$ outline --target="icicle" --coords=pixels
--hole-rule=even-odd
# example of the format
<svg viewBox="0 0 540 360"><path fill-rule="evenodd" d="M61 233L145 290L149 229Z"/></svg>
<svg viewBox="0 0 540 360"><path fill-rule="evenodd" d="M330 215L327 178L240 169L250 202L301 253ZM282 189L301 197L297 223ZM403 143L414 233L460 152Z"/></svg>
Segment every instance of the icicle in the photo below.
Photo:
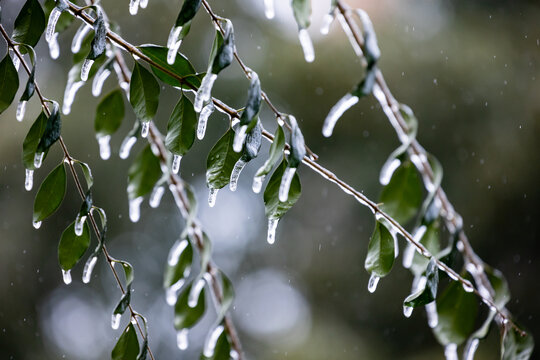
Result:
<svg viewBox="0 0 540 360"><path fill-rule="evenodd" d="M81 236L83 233L84 225L87 217L86 215L82 216L79 215L81 214L78 214L75 221L74 227L74 231L76 235L77 236Z"/></svg>
<svg viewBox="0 0 540 360"><path fill-rule="evenodd" d="M247 134L246 134L248 126L246 125L242 125L235 133L235 134L233 142L233 150L238 153L238 152L242 151L242 148Z"/></svg>
<svg viewBox="0 0 540 360"><path fill-rule="evenodd" d="M368 290L370 293L374 293L376 289L380 279L381 278L373 274L371 274L368 284Z"/></svg>
<svg viewBox="0 0 540 360"><path fill-rule="evenodd" d="M314 50L313 48L313 44L308 32L307 29L300 29L299 32L299 40L304 53L305 61L309 63L313 62L315 58Z"/></svg>
<svg viewBox="0 0 540 360"><path fill-rule="evenodd" d="M262 176L255 176L253 180L252 189L254 193L260 193L260 190L261 192L263 182L264 182L265 177L264 175Z"/></svg>
<svg viewBox="0 0 540 360"><path fill-rule="evenodd" d="M85 26L79 27L73 38L71 46L71 50L74 54L79 52L81 48L83 42L86 36L92 29L91 25L85 24Z"/></svg>
<svg viewBox="0 0 540 360"><path fill-rule="evenodd" d="M140 5L139 3L140 8L141 8L145 9L146 8L148 4L148 0L140 0Z"/></svg>
<svg viewBox="0 0 540 360"><path fill-rule="evenodd" d="M457 353L457 344L453 343L449 343L451 344L446 345L444 349L444 353L446 358L446 360L459 360Z"/></svg>
<svg viewBox="0 0 540 360"><path fill-rule="evenodd" d="M72 270L68 270L66 271L62 270L63 280L66 285L68 285L72 282L71 271Z"/></svg>
<svg viewBox="0 0 540 360"><path fill-rule="evenodd" d="M49 42L52 40L54 33L55 35L55 30L56 24L61 14L61 11L56 7L52 9L52 10L49 17L47 26L45 36L46 41Z"/></svg>
<svg viewBox="0 0 540 360"><path fill-rule="evenodd" d="M197 305L199 298L199 296L205 284L205 280L204 277L198 280L196 284L192 287L188 296L188 306L191 308L195 308Z"/></svg>
<svg viewBox="0 0 540 360"><path fill-rule="evenodd" d="M99 148L100 156L103 160L106 160L110 158L111 153L110 142L111 136L109 135L98 135L97 138L99 144Z"/></svg>
<svg viewBox="0 0 540 360"><path fill-rule="evenodd" d="M200 113L198 122L197 133L197 137L200 141L204 138L206 130L208 118L213 112L215 108L212 102L210 102L210 103L203 107Z"/></svg>
<svg viewBox="0 0 540 360"><path fill-rule="evenodd" d="M25 112L27 101L20 101L18 104L16 112L16 117L17 121L21 122L23 120Z"/></svg>
<svg viewBox="0 0 540 360"><path fill-rule="evenodd" d="M83 81L87 81L89 74L91 68L94 62L94 60L89 59L85 59L82 66L81 71L81 80Z"/></svg>
<svg viewBox="0 0 540 360"><path fill-rule="evenodd" d="M177 54L179 48L183 40L179 40L183 27L181 26L174 26L170 31L167 43L168 50L167 57L167 63L170 65L174 64Z"/></svg>
<svg viewBox="0 0 540 360"><path fill-rule="evenodd" d="M119 327L122 314L112 314L111 319L111 326L113 330L117 330Z"/></svg>
<svg viewBox="0 0 540 360"><path fill-rule="evenodd" d="M141 136L142 138L146 138L148 136L150 123L149 121L145 121L147 122L142 122L141 127Z"/></svg>
<svg viewBox="0 0 540 360"><path fill-rule="evenodd" d="M283 202L287 201L291 184L297 168L293 168L287 167L285 170L283 175L281 181L279 189L279 199L282 203Z"/></svg>
<svg viewBox="0 0 540 360"><path fill-rule="evenodd" d="M131 136L129 137L124 139L122 143L120 148L119 155L121 159L124 159L128 158L130 153L131 149L136 142L137 138L135 136Z"/></svg>
<svg viewBox="0 0 540 360"><path fill-rule="evenodd" d="M268 220L267 241L270 245L274 244L276 236L276 230L278 225L279 219L275 218L271 218L269 219Z"/></svg>
<svg viewBox="0 0 540 360"><path fill-rule="evenodd" d="M412 244L408 244L403 254L402 260L402 264L404 268L409 269L412 265L413 260L415 252L415 248Z"/></svg>
<svg viewBox="0 0 540 360"><path fill-rule="evenodd" d="M108 69L104 67L103 67L98 70L98 71L95 76L92 83L92 96L97 97L101 94L103 86L104 83L111 73L112 72Z"/></svg>
<svg viewBox="0 0 540 360"><path fill-rule="evenodd" d="M185 283L185 279L180 279L179 281L166 289L166 300L168 305L173 306L175 305L178 297L178 292L182 287Z"/></svg>
<svg viewBox="0 0 540 360"><path fill-rule="evenodd" d="M136 15L138 11L139 3L141 1L137 0L130 0L129 9L130 14L132 15Z"/></svg>
<svg viewBox="0 0 540 360"><path fill-rule="evenodd" d="M208 203L210 207L214 207L215 205L217 196L219 189L210 188L209 190Z"/></svg>
<svg viewBox="0 0 540 360"><path fill-rule="evenodd" d="M214 83L217 78L217 75L210 72L208 72L203 79L200 86L195 98L194 108L197 113L201 112L204 102L210 100L211 96L211 91Z"/></svg>
<svg viewBox="0 0 540 360"><path fill-rule="evenodd" d="M231 349L229 353L229 356L231 360L239 360L239 355L237 351L233 349Z"/></svg>
<svg viewBox="0 0 540 360"><path fill-rule="evenodd" d="M64 115L68 115L71 111L71 107L74 101L77 91L84 85L84 81L77 81L75 82L68 82L64 93L64 97L62 111Z"/></svg>
<svg viewBox="0 0 540 360"><path fill-rule="evenodd" d="M264 0L265 11L265 15L267 19L273 19L275 15L274 2L273 0Z"/></svg>
<svg viewBox="0 0 540 360"><path fill-rule="evenodd" d="M408 306L404 305L403 308L403 313L406 318L408 318L412 315L413 309L413 307Z"/></svg>
<svg viewBox="0 0 540 360"><path fill-rule="evenodd" d="M343 97L334 105L325 119L322 132L325 137L330 137L337 122L344 112L354 105L359 101L359 97L353 95L348 93Z"/></svg>
<svg viewBox="0 0 540 360"><path fill-rule="evenodd" d="M230 182L229 186L231 191L236 191L239 177L246 164L246 163L241 157L235 164L233 169L231 173Z"/></svg>
<svg viewBox="0 0 540 360"><path fill-rule="evenodd" d="M428 320L428 324L430 328L435 328L438 324L438 314L435 300L425 306L426 311Z"/></svg>
<svg viewBox="0 0 540 360"><path fill-rule="evenodd" d="M31 191L33 186L33 178L34 170L26 169L25 172L25 188L27 191Z"/></svg>
<svg viewBox="0 0 540 360"><path fill-rule="evenodd" d="M36 169L41 167L44 156L44 152L41 152L37 153L36 151L34 158L34 166Z"/></svg>
<svg viewBox="0 0 540 360"><path fill-rule="evenodd" d="M203 354L204 356L209 358L213 356L214 354L215 348L217 341L223 332L225 328L221 325L219 325L211 332L206 341L204 347Z"/></svg>
<svg viewBox="0 0 540 360"><path fill-rule="evenodd" d="M177 333L177 345L180 350L186 350L188 346L188 330L186 327L185 329L179 330Z"/></svg>
<svg viewBox="0 0 540 360"><path fill-rule="evenodd" d="M149 203L149 204L152 208L156 208L158 207L160 203L165 190L163 186L159 186L154 188L150 196Z"/></svg>
<svg viewBox="0 0 540 360"><path fill-rule="evenodd" d="M330 27L334 19L334 16L331 14L326 14L323 18L323 23L320 30L321 34L326 35L329 33Z"/></svg>
<svg viewBox="0 0 540 360"><path fill-rule="evenodd" d="M392 176L396 169L400 166L401 162L399 159L395 158L390 161L387 161L383 166L380 173L379 182L384 186L388 185Z"/></svg>
<svg viewBox="0 0 540 360"><path fill-rule="evenodd" d="M176 153L173 157L173 159L171 169L174 174L178 174L180 167L182 156L180 155L176 155Z"/></svg>
<svg viewBox="0 0 540 360"><path fill-rule="evenodd" d="M40 221L33 221L33 226L35 229L39 229L41 226L42 222Z"/></svg>
<svg viewBox="0 0 540 360"><path fill-rule="evenodd" d="M184 239L182 240L177 240L171 249L168 256L168 265L171 266L175 266L178 262L181 255L188 245L188 240Z"/></svg>
<svg viewBox="0 0 540 360"><path fill-rule="evenodd" d="M470 292L469 293L474 291L474 287L473 286L470 282L465 282L467 283L462 283L463 288L466 292Z"/></svg>
<svg viewBox="0 0 540 360"><path fill-rule="evenodd" d="M93 270L97 262L97 256L91 256L93 257L89 258L85 264L83 272L82 279L83 283L88 283L90 282Z"/></svg>
<svg viewBox="0 0 540 360"><path fill-rule="evenodd" d="M60 54L60 50L58 40L58 33L56 33L51 37L53 38L49 41L48 42L50 56L52 59L56 59L58 58Z"/></svg>
<svg viewBox="0 0 540 360"><path fill-rule="evenodd" d="M479 339L477 338L472 338L474 339L469 339L465 346L463 360L473 360L474 358L475 353L479 345Z"/></svg>
<svg viewBox="0 0 540 360"><path fill-rule="evenodd" d="M354 36L346 20L342 14L338 13L337 17L340 23L343 30L347 36L352 47L356 55L360 57L364 54L363 53Z"/></svg>
<svg viewBox="0 0 540 360"><path fill-rule="evenodd" d="M129 200L129 216L131 221L135 223L139 221L140 217L140 206L143 200L143 196L137 198Z"/></svg>

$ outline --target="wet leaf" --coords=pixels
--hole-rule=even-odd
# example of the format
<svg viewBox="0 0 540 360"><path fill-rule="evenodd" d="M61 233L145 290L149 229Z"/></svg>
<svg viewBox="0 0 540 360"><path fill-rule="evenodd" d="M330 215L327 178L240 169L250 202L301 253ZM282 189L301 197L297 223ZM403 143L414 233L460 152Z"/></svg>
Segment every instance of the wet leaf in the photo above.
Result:
<svg viewBox="0 0 540 360"><path fill-rule="evenodd" d="M175 24L175 26L183 26L187 23L191 21L197 12L200 7L202 0L185 0L177 17Z"/></svg>
<svg viewBox="0 0 540 360"><path fill-rule="evenodd" d="M83 256L87 250L90 244L90 231L87 222L84 222L82 236L76 236L74 228L75 223L73 222L63 231L58 247L58 260L61 267L65 271L69 270L75 266Z"/></svg>
<svg viewBox="0 0 540 360"><path fill-rule="evenodd" d="M170 117L167 127L167 134L165 142L166 148L173 154L182 156L186 154L192 146L195 139L197 124L197 116L190 100L186 96L182 95L179 101L175 107Z"/></svg>
<svg viewBox="0 0 540 360"><path fill-rule="evenodd" d="M46 27L46 21L44 12L38 0L27 0L21 10L15 21L12 39L16 42L23 43L33 47L37 44Z"/></svg>
<svg viewBox="0 0 540 360"><path fill-rule="evenodd" d="M311 8L311 0L292 0L292 4L293 12L295 19L300 29L308 28L310 26Z"/></svg>
<svg viewBox="0 0 540 360"><path fill-rule="evenodd" d="M55 101L51 114L48 118L43 134L38 144L36 152L41 153L47 153L50 147L60 138L61 132L61 120L60 115L58 109L58 105Z"/></svg>
<svg viewBox="0 0 540 360"><path fill-rule="evenodd" d="M167 264L164 275L164 280L163 287L167 288L178 282L180 280L184 278L184 273L188 267L191 267L193 259L193 249L190 242L186 239L182 240L187 242L186 246L179 257L178 262L174 265Z"/></svg>
<svg viewBox="0 0 540 360"><path fill-rule="evenodd" d="M501 360L526 360L530 358L532 354L534 347L534 340L530 332L527 332L526 336L523 336L513 328L509 328L505 329L502 342L501 349Z"/></svg>
<svg viewBox="0 0 540 360"><path fill-rule="evenodd" d="M393 236L387 228L381 222L377 221L368 246L368 251L365 262L365 268L369 273L379 277L384 277L390 272L394 263L395 255L395 245Z"/></svg>
<svg viewBox="0 0 540 360"><path fill-rule="evenodd" d="M158 106L159 100L160 86L151 73L137 62L136 61L132 74L130 85L130 101L133 107L136 117L142 122L147 122L152 120L156 113Z"/></svg>
<svg viewBox="0 0 540 360"><path fill-rule="evenodd" d="M190 291L191 291L192 285L186 286L186 288L178 298L175 307L175 312L174 325L176 330L180 330L185 328L189 328L195 325L200 319L203 315L205 311L206 306L205 301L205 289L203 288L200 293L198 298L197 303L193 308L188 305L188 299Z"/></svg>
<svg viewBox="0 0 540 360"><path fill-rule="evenodd" d="M112 360L136 360L139 352L139 344L136 332L133 324L130 322L118 340L112 352L111 356Z"/></svg>
<svg viewBox="0 0 540 360"><path fill-rule="evenodd" d="M123 96L120 89L115 89L104 97L97 106L94 125L96 136L102 136L111 135L117 131L120 126L125 115Z"/></svg>
<svg viewBox="0 0 540 360"><path fill-rule="evenodd" d="M107 32L107 27L101 10L97 10L97 16L94 23L94 37L91 43L91 48L89 53L86 59L95 60L100 56L105 53L106 48Z"/></svg>
<svg viewBox="0 0 540 360"><path fill-rule="evenodd" d="M44 220L55 212L61 204L66 192L66 173L63 161L56 168L51 171L41 185L38 191L34 202L33 219L34 222L38 222Z"/></svg>
<svg viewBox="0 0 540 360"><path fill-rule="evenodd" d="M42 111L38 117L30 128L24 140L23 145L23 149L22 156L24 167L31 170L35 169L34 164L34 159L38 144L45 130L46 125L47 121L47 116Z"/></svg>
<svg viewBox="0 0 540 360"><path fill-rule="evenodd" d="M6 55L0 63L0 113L4 112L8 108L12 102L18 90L19 84L19 80L17 71L13 64L12 59L7 52Z"/></svg>
<svg viewBox="0 0 540 360"><path fill-rule="evenodd" d="M268 174L279 160L279 159L283 157L283 152L285 144L285 136L282 128L279 125L274 135L274 139L270 147L269 153L269 157L263 165L256 174L256 176L263 176Z"/></svg>
<svg viewBox="0 0 540 360"><path fill-rule="evenodd" d="M267 218L272 219L279 219L294 205L301 195L301 184L298 176L295 172L290 188L287 201L283 202L279 201L279 190L282 178L286 168L288 167L287 163L284 159L274 172L267 185L264 193L265 213Z"/></svg>
<svg viewBox="0 0 540 360"><path fill-rule="evenodd" d="M220 189L227 185L230 180L230 176L235 164L239 159L241 155L240 153L236 153L233 149L234 133L230 128L218 141L211 150L207 159L207 172L206 170L207 187L215 189Z"/></svg>
<svg viewBox="0 0 540 360"><path fill-rule="evenodd" d="M143 196L151 192L155 185L162 176L162 173L159 160L153 153L149 145L148 144L135 159L128 171L128 188L127 188L129 199L134 199L138 197Z"/></svg>
<svg viewBox="0 0 540 360"><path fill-rule="evenodd" d="M438 283L439 278L438 273L439 271L434 259L431 259L428 264L426 269L425 276L427 280L426 285L415 293L410 295L404 300L404 306L415 307L427 305L436 299Z"/></svg>

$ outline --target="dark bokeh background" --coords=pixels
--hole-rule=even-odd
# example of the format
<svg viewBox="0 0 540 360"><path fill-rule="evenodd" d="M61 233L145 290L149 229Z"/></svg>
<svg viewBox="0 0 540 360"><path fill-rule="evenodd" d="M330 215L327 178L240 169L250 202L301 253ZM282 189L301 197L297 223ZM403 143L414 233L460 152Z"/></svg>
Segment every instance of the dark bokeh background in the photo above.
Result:
<svg viewBox="0 0 540 360"><path fill-rule="evenodd" d="M444 166L443 188L463 218L470 239L480 257L506 274L514 297L508 306L519 321L540 337L538 273L540 178L538 139L540 135L539 71L540 51L540 8L536 1L359 1L347 0L351 6L363 6L372 17L382 52L380 65L396 98L412 107L420 121L419 140ZM206 154L228 125L218 112L210 118L208 133L183 160L182 177L196 187L202 223L214 242L214 260L231 276L238 294L234 314L249 359L427 359L444 358L419 309L407 320L402 315L401 302L408 293L412 276L398 264L373 295L368 293L363 262L373 221L369 211L307 168L301 168L303 197L279 224L276 245L267 245L262 196L251 193L251 178L268 151L265 143L259 160L244 171L238 192L220 191L215 209L207 207L204 175ZM58 149L52 151L42 169L37 171L34 190L26 193L20 156L22 140L40 109L34 98L22 124L15 121L15 105L1 115L0 125L0 359L106 359L119 332L110 329L110 315L120 294L105 263L99 262L90 285L81 284L82 263L74 271L74 283L64 286L56 258L57 243L62 230L73 220L80 204L71 178L62 208L36 231L31 225L32 203L38 184L61 157ZM375 100L366 98L343 116L330 140L321 136L321 124L332 105L361 79L361 67L336 21L325 38L318 31L329 1L314 1L314 26L309 30L315 42L316 61L305 64L288 4L278 6L276 20L264 19L262 0L211 1L216 11L234 20L238 52L248 65L260 74L264 88L280 110L297 116L309 146L321 157L319 162L374 200L379 195L378 172L390 152L399 144ZM118 160L118 147L135 119L130 109L119 134L112 137L113 157L102 162L93 133L94 112L97 102L87 86L78 93L71 115L63 117L63 134L72 155L92 165L95 178L94 198L108 213L110 220L108 243L112 254L135 265L134 307L150 319L151 346L159 359L195 358L213 318L212 312L190 334L191 347L185 355L176 348L171 308L166 305L161 285L163 266L169 249L184 225L168 193L158 210L143 205L141 222L130 223L125 188L129 161ZM127 15L128 1L101 1L111 18L119 22L124 37L133 44L155 43L164 45L181 3L177 1L151 0L148 8L135 17ZM38 82L48 98L61 100L70 62L69 45L77 25L60 35L61 58L52 62L43 39L38 46ZM213 32L208 16L201 9L181 50L201 72L205 69ZM243 106L248 83L235 63L218 78L213 94L236 108ZM156 123L163 131L179 92L164 87ZM2 0L2 23L10 30L23 1ZM495 359L499 348L497 330L479 348L479 358ZM269 131L276 128L267 108L261 116ZM105 91L114 88L113 77L107 81Z"/></svg>

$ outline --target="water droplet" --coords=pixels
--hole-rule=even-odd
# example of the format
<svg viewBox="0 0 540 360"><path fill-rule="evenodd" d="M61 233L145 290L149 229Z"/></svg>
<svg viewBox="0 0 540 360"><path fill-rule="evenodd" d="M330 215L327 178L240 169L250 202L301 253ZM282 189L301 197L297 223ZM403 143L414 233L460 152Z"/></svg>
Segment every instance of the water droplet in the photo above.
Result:
<svg viewBox="0 0 540 360"><path fill-rule="evenodd" d="M28 191L32 190L33 184L33 178L34 170L26 169L25 172L25 189Z"/></svg>
<svg viewBox="0 0 540 360"><path fill-rule="evenodd" d="M387 160L387 161L382 167L379 179L380 183L384 186L388 185L392 176L396 169L400 166L401 162L399 159L395 158Z"/></svg>
<svg viewBox="0 0 540 360"><path fill-rule="evenodd" d="M141 123L141 136L142 138L146 138L147 137L149 132L150 122L148 121Z"/></svg>
<svg viewBox="0 0 540 360"><path fill-rule="evenodd" d="M157 186L159 187L154 187L149 199L149 205L153 208L157 208L159 205L161 201L163 194L164 196L165 188L162 186Z"/></svg>
<svg viewBox="0 0 540 360"><path fill-rule="evenodd" d="M136 143L137 139L134 135L129 137L125 138L122 143L120 148L119 155L121 159L125 159L129 157L130 152L134 144Z"/></svg>
<svg viewBox="0 0 540 360"><path fill-rule="evenodd" d="M211 96L211 91L214 83L217 78L217 75L210 72L208 72L203 79L195 97L194 108L197 113L201 112L204 102L210 100Z"/></svg>
<svg viewBox="0 0 540 360"><path fill-rule="evenodd" d="M140 0L130 0L129 9L130 14L132 15L136 15L138 11Z"/></svg>
<svg viewBox="0 0 540 360"><path fill-rule="evenodd" d="M300 29L299 32L299 39L302 49L304 53L305 61L309 63L313 62L315 58L314 50L313 48L313 44L308 32L307 29Z"/></svg>
<svg viewBox="0 0 540 360"><path fill-rule="evenodd" d="M200 141L204 138L206 130L208 118L214 112L215 108L213 104L213 102L209 102L206 106L203 107L199 116L197 131L197 137Z"/></svg>
<svg viewBox="0 0 540 360"><path fill-rule="evenodd" d="M326 14L323 18L323 22L320 30L321 34L326 35L329 33L330 27L334 19L334 16L331 14Z"/></svg>
<svg viewBox="0 0 540 360"><path fill-rule="evenodd" d="M74 231L76 235L77 236L81 236L83 232L84 226L87 217L86 215L80 216L82 215L78 214L75 221L74 227Z"/></svg>
<svg viewBox="0 0 540 360"><path fill-rule="evenodd" d="M66 270L68 271L62 270L63 280L66 285L67 285L71 284L72 280L71 274L71 270Z"/></svg>
<svg viewBox="0 0 540 360"><path fill-rule="evenodd" d="M181 34L183 27L181 26L175 26L170 31L167 43L168 50L167 57L167 63L171 65L174 64L177 54L179 48L182 42L179 38Z"/></svg>
<svg viewBox="0 0 540 360"><path fill-rule="evenodd" d="M289 194L290 187L295 173L297 168L293 168L287 167L285 170L283 175L281 181L279 189L279 199L282 203L283 202L287 201Z"/></svg>
<svg viewBox="0 0 540 360"><path fill-rule="evenodd" d="M50 13L47 26L45 36L46 41L49 42L52 40L54 33L55 35L55 30L56 24L61 14L61 11L56 7L54 7Z"/></svg>
<svg viewBox="0 0 540 360"><path fill-rule="evenodd" d="M83 272L82 279L83 283L88 283L90 282L93 270L97 262L97 256L93 256L89 258L85 264Z"/></svg>
<svg viewBox="0 0 540 360"><path fill-rule="evenodd" d="M97 138L99 146L100 157L104 160L106 160L110 158L111 153L110 142L111 136L109 135L98 135Z"/></svg>
<svg viewBox="0 0 540 360"><path fill-rule="evenodd" d="M129 200L129 216L131 221L135 223L139 221L140 217L140 206L143 200L143 196L133 199Z"/></svg>
<svg viewBox="0 0 540 360"><path fill-rule="evenodd" d="M430 328L435 328L438 324L438 314L435 300L425 306L427 316L428 320L428 324Z"/></svg>
<svg viewBox="0 0 540 360"><path fill-rule="evenodd" d="M380 277L373 274L371 274L368 284L368 290L370 293L374 293L375 292L380 279Z"/></svg>
<svg viewBox="0 0 540 360"><path fill-rule="evenodd" d="M111 326L113 330L117 330L119 327L122 314L112 314L111 319Z"/></svg>
<svg viewBox="0 0 540 360"><path fill-rule="evenodd" d="M221 325L219 325L211 332L205 342L203 353L204 356L209 358L213 356L214 354L216 344L219 338L223 332L225 328Z"/></svg>
<svg viewBox="0 0 540 360"><path fill-rule="evenodd" d="M446 360L459 360L457 352L457 344L452 343L447 345L446 345L444 349L444 353L446 358Z"/></svg>
<svg viewBox="0 0 540 360"><path fill-rule="evenodd" d="M85 59L82 65L81 70L81 80L83 81L87 81L89 74L91 68L94 62L94 60L89 59Z"/></svg>
<svg viewBox="0 0 540 360"><path fill-rule="evenodd" d="M180 350L186 350L188 346L188 329L186 328L187 329L182 329L177 332L177 345Z"/></svg>
<svg viewBox="0 0 540 360"><path fill-rule="evenodd" d="M17 121L21 122L23 120L25 113L27 101L20 101L18 104L16 111L16 117Z"/></svg>
<svg viewBox="0 0 540 360"><path fill-rule="evenodd" d="M95 98L96 97L100 96L105 81L109 76L112 72L110 70L103 66L97 72L93 80L92 85L92 94Z"/></svg>
<svg viewBox="0 0 540 360"><path fill-rule="evenodd" d="M210 188L209 190L208 203L210 207L214 207L215 205L217 196L219 189Z"/></svg>
<svg viewBox="0 0 540 360"><path fill-rule="evenodd" d="M344 96L334 105L325 119L322 131L324 137L330 137L337 122L344 112L354 105L359 101L359 97L353 95L349 93Z"/></svg>
<svg viewBox="0 0 540 360"><path fill-rule="evenodd" d="M71 46L71 50L74 54L79 52L81 48L83 41L92 28L89 24L84 24L80 27L79 27L73 38Z"/></svg>
<svg viewBox="0 0 540 360"><path fill-rule="evenodd" d="M188 245L188 241L187 239L183 239L181 240L177 240L171 249L170 249L168 257L168 265L171 266L175 266L178 262L181 255Z"/></svg>
<svg viewBox="0 0 540 360"><path fill-rule="evenodd" d="M267 241L270 245L274 244L276 236L276 230L278 225L279 219L273 218L269 218L271 219L268 219Z"/></svg>
<svg viewBox="0 0 540 360"><path fill-rule="evenodd" d="M412 315L413 309L413 307L407 306L404 305L403 308L403 313L406 318L408 318Z"/></svg>
<svg viewBox="0 0 540 360"><path fill-rule="evenodd" d="M246 164L246 163L243 159L239 159L235 164L233 169L231 173L230 182L229 186L231 191L236 191L239 177Z"/></svg>
<svg viewBox="0 0 540 360"><path fill-rule="evenodd" d="M264 182L265 177L264 175L262 176L255 176L253 180L252 189L254 193L260 193L260 190L261 192L263 182Z"/></svg>
<svg viewBox="0 0 540 360"><path fill-rule="evenodd" d="M204 287L205 283L206 282L204 277L199 279L198 280L193 287L192 287L188 296L188 305L191 309L196 307L199 300L199 297L201 292Z"/></svg>
<svg viewBox="0 0 540 360"><path fill-rule="evenodd" d="M35 229L39 229L41 226L42 222L40 221L33 221L33 226Z"/></svg>
<svg viewBox="0 0 540 360"><path fill-rule="evenodd" d="M173 157L173 159L171 169L174 174L178 174L180 167L182 156L180 155L176 155L176 153Z"/></svg>
<svg viewBox="0 0 540 360"><path fill-rule="evenodd" d="M44 152L36 152L34 158L34 166L36 169L41 167L43 160L44 156Z"/></svg>

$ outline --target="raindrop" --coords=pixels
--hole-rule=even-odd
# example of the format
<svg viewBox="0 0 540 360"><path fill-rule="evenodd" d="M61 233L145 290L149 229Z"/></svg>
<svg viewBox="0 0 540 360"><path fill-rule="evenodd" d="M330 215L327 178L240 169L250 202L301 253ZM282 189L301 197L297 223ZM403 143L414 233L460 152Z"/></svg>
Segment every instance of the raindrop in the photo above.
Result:
<svg viewBox="0 0 540 360"><path fill-rule="evenodd" d="M334 19L334 16L330 14L326 14L323 18L323 23L320 30L321 34L326 35L329 33L330 27Z"/></svg>
<svg viewBox="0 0 540 360"><path fill-rule="evenodd" d="M176 153L173 157L173 159L171 169L174 174L178 174L180 167L182 156L180 155L176 155Z"/></svg>
<svg viewBox="0 0 540 360"><path fill-rule="evenodd" d="M82 215L78 214L75 221L74 227L74 231L76 235L77 236L81 236L83 232L84 225L87 217L86 215L80 216Z"/></svg>
<svg viewBox="0 0 540 360"><path fill-rule="evenodd" d="M297 168L293 168L287 167L285 170L283 175L281 181L279 189L279 199L282 203L283 202L287 201L291 184Z"/></svg>
<svg viewBox="0 0 540 360"><path fill-rule="evenodd" d="M474 291L474 287L473 287L472 283L471 283L468 281L464 283L462 283L463 288L466 292L470 292L469 293Z"/></svg>
<svg viewBox="0 0 540 360"><path fill-rule="evenodd" d="M305 61L309 63L313 62L315 58L314 50L313 48L313 44L308 32L307 29L300 29L299 32L299 40L304 53Z"/></svg>
<svg viewBox="0 0 540 360"><path fill-rule="evenodd" d="M260 193L260 190L261 192L263 182L264 182L265 177L264 175L262 176L255 176L253 180L252 189L254 193Z"/></svg>
<svg viewBox="0 0 540 360"><path fill-rule="evenodd" d="M132 15L136 15L138 11L139 5L140 0L130 0L129 9L130 14Z"/></svg>
<svg viewBox="0 0 540 360"><path fill-rule="evenodd" d="M446 345L444 349L444 353L446 358L446 360L459 360L457 353L457 344L453 343L449 343L451 344Z"/></svg>
<svg viewBox="0 0 540 360"><path fill-rule="evenodd" d="M34 170L26 169L25 172L25 189L28 191L32 190L33 184L33 178Z"/></svg>
<svg viewBox="0 0 540 360"><path fill-rule="evenodd" d="M268 221L267 241L270 245L274 244L276 235L276 230L278 225L279 219L273 218L269 218Z"/></svg>
<svg viewBox="0 0 540 360"><path fill-rule="evenodd" d="M427 316L428 320L428 324L430 328L435 328L438 324L438 315L436 303L437 302L433 301L425 306Z"/></svg>
<svg viewBox="0 0 540 360"><path fill-rule="evenodd" d="M33 226L35 229L39 229L41 226L42 222L40 221L33 221Z"/></svg>
<svg viewBox="0 0 540 360"><path fill-rule="evenodd" d="M412 315L413 309L413 307L408 306L404 305L403 308L403 312L404 316L408 318Z"/></svg>
<svg viewBox="0 0 540 360"><path fill-rule="evenodd" d="M83 272L82 279L83 283L88 283L90 282L92 273L95 266L97 262L97 256L93 256L89 258L85 264Z"/></svg>
<svg viewBox="0 0 540 360"><path fill-rule="evenodd" d="M205 283L205 281L204 277L199 279L191 289L189 294L187 303L190 308L195 308L197 305L199 298L201 292L204 287Z"/></svg>
<svg viewBox="0 0 540 360"><path fill-rule="evenodd" d="M110 158L111 153L110 142L111 136L109 135L98 135L97 138L99 146L100 157L104 160L106 160Z"/></svg>
<svg viewBox="0 0 540 360"><path fill-rule="evenodd" d="M375 292L380 279L380 277L373 274L371 274L368 284L368 290L370 293L374 293Z"/></svg>
<svg viewBox="0 0 540 360"><path fill-rule="evenodd" d="M21 122L23 120L26 108L27 101L23 101L25 100L19 102L16 111L16 117L17 121Z"/></svg>
<svg viewBox="0 0 540 360"><path fill-rule="evenodd" d="M58 58L60 54L60 50L58 40L58 33L55 33L50 41L48 41L48 44L50 56L52 59L56 59Z"/></svg>
<svg viewBox="0 0 540 360"><path fill-rule="evenodd" d="M72 270L66 270L68 271L62 270L63 280L66 285L68 285L72 282L71 271Z"/></svg>
<svg viewBox="0 0 540 360"><path fill-rule="evenodd" d="M141 8L145 9L146 8L148 4L148 0L140 0L140 5L139 3L140 8Z"/></svg>
<svg viewBox="0 0 540 360"><path fill-rule="evenodd" d="M178 296L178 292L182 287L184 285L185 281L184 279L180 279L179 281L166 289L166 301L169 306L174 306L176 303Z"/></svg>
<svg viewBox="0 0 540 360"><path fill-rule="evenodd" d="M274 2L273 0L264 0L265 12L265 14L266 18L271 19L273 19L275 15Z"/></svg>
<svg viewBox="0 0 540 360"><path fill-rule="evenodd" d="M235 132L235 136L233 142L233 150L237 153L241 151L247 134L246 134L248 126L247 125L243 125Z"/></svg>

